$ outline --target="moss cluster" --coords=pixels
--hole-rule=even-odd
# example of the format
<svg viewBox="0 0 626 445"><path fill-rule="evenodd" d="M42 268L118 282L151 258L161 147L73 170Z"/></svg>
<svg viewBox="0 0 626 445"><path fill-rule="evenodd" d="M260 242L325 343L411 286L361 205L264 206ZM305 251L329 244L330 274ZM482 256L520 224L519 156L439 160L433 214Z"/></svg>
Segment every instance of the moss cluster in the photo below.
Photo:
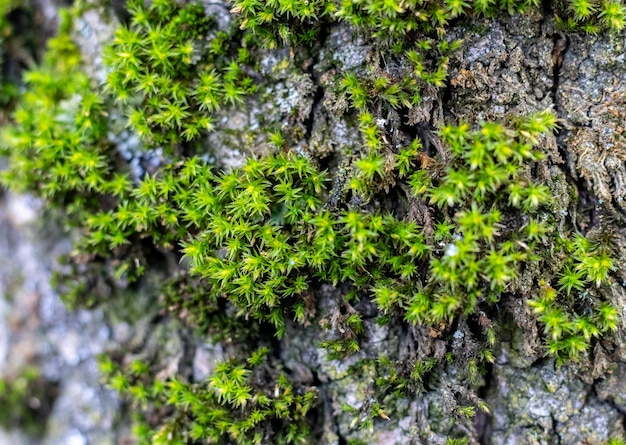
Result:
<svg viewBox="0 0 626 445"><path fill-rule="evenodd" d="M325 0L278 0L266 2L259 0L235 0L231 12L240 16L241 27L256 34L267 47L274 48L285 44L300 45L314 43L322 28L329 23L343 22L364 28L380 41L395 45L404 38L418 33L444 35L449 24L457 18L474 16L493 17L502 12L513 14L541 7L540 2L533 0L481 0L474 2L459 0L440 0L426 1L410 0L399 2L384 0L347 0L343 1ZM624 27L626 10L620 1L593 2L588 0L566 0L554 2L555 15L563 25L593 33L602 29L619 30Z"/></svg>
<svg viewBox="0 0 626 445"><path fill-rule="evenodd" d="M57 385L48 381L42 376L37 368L33 366L21 370L21 375L0 379L0 426L9 429L18 427L33 437L41 437L45 431L47 417L51 410L53 402L57 395Z"/></svg>
<svg viewBox="0 0 626 445"><path fill-rule="evenodd" d="M588 349L592 338L596 338L608 331L617 330L619 319L616 308L604 301L591 307L585 299L588 293L587 289L600 286L605 283L611 270L615 268L612 260L607 253L607 246L592 243L587 239L579 235L572 240L562 240L564 252L568 258L559 273L559 292L543 282L538 298L528 302L544 326L544 332L547 337L547 347L550 354L555 356L562 363L564 359L575 359L582 352Z"/></svg>
<svg viewBox="0 0 626 445"><path fill-rule="evenodd" d="M96 193L104 194L115 181L109 181L111 167L108 162L112 154L112 148L106 140L107 123L100 96L92 91L89 79L80 69L81 57L69 36L69 21L59 35L49 42L49 49L40 67L25 74L24 79L27 89L21 98L14 115L14 125L3 128L3 150L10 160L8 169L2 172L2 181L13 189L20 191L34 191L56 204L64 204L70 214L78 213L84 217L84 212L100 207L91 201Z"/></svg>
<svg viewBox="0 0 626 445"><path fill-rule="evenodd" d="M107 79L107 86L117 99L126 105L129 125L146 144L171 147L183 141L188 142L213 129L214 125L212 114L222 106L243 104L243 96L256 90L253 79L244 73L243 69L250 56L244 44L237 44L236 32L220 31L213 19L205 14L202 4L194 3L182 7L168 0L153 2L147 7L142 0L129 3L130 25L120 27L116 33L113 44L108 48L105 60L111 69Z"/></svg>
<svg viewBox="0 0 626 445"><path fill-rule="evenodd" d="M144 419L137 422L133 430L141 443L159 445L202 443L257 445L272 443L277 445L302 443L310 434L307 414L316 404L316 391L312 388L295 388L283 372L276 372L276 368L267 364L268 348L261 348L251 354L244 365L229 361L218 363L213 374L203 383L192 384L173 377L166 382L154 378L148 365L139 361L134 361L124 370L104 355L100 362L100 369L114 389L134 399L137 404L145 409L149 405L152 410L173 413L165 419L161 418L157 429Z"/></svg>
<svg viewBox="0 0 626 445"><path fill-rule="evenodd" d="M407 136L403 143L390 143L386 135L384 113L418 107L424 88L439 88L445 84L450 54L461 45L441 38L449 21L459 17L513 12L538 6L529 1L476 2L472 5L454 0L425 2L351 1L234 1L233 11L240 27L221 31L199 4L131 1L129 25L120 27L106 55L109 72L106 88L97 90L80 70L80 55L70 38L71 21L64 21L41 66L28 72L14 125L3 130L2 152L10 161L2 183L16 190L36 192L50 203L65 208L81 235L76 247L76 261L107 263L117 279L136 280L152 265L149 253L157 251L179 258L189 271L163 285L164 307L204 329L224 332L243 319L253 326L244 340L259 337L259 326L271 326L274 337L282 338L287 327L307 325L316 318L315 293L321 283L341 289L340 315L321 327L337 334L322 343L333 359L358 352L364 332L364 316L355 306L364 301L374 308L378 323L429 329L430 336L451 342L458 326L473 322L479 346L458 364L464 380L475 386L482 367L493 360L499 300L516 293L519 276L557 252L561 259L542 276L541 291L528 302L542 326L546 352L559 360L584 358L599 339L617 328L618 314L602 292L614 267L608 245L571 233L550 234L554 222L550 189L532 176L533 167L542 161L541 140L558 125L549 110L500 122L450 123L432 134L436 153L423 147L424 138ZM268 49L286 44L313 46L326 27L338 22L355 25L388 50L405 69L400 77L375 69L365 72L342 71L334 81L336 95L350 104L342 110L360 131L360 138L343 158L340 169L323 170L316 156L288 147L279 131L269 137L275 152L263 157L249 156L242 167L218 172L199 151L221 108L244 105L244 96L256 93L251 42L259 36ZM102 367L112 386L146 408L167 413L136 432L147 443L299 443L309 435L307 416L315 402L315 391L290 383L278 364L261 349L244 362L226 361L204 382L156 379L148 366L137 362L125 368L104 357ZM128 126L149 146L163 148L170 156L157 171L135 178L109 138L109 116L126 112ZM382 393L419 393L426 375L456 359L452 350L411 357L406 366L384 358L375 364L388 376L375 380ZM606 2L600 7L586 7L579 1L561 5L575 24L622 29L622 4ZM387 415L376 399L366 407L369 420ZM473 405L458 408L459 416L472 417ZM184 148L194 143L193 157ZM476 396L475 405L488 410Z"/></svg>

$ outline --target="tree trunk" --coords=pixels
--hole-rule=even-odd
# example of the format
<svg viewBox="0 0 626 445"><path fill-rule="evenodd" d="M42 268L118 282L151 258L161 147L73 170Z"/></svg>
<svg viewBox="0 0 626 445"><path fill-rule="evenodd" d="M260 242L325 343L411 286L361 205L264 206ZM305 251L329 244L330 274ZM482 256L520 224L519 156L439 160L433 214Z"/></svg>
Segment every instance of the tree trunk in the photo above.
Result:
<svg viewBox="0 0 626 445"><path fill-rule="evenodd" d="M548 4L521 14L501 14L492 19L456 18L446 30L445 40L462 39L460 48L451 53L444 87L424 86L419 105L408 107L380 107L375 117L389 147L405 146L417 137L427 158L446 157L439 132L448 123L506 122L544 110L553 110L559 118L559 128L539 141L546 159L529 167L528 176L547 185L555 198L541 216L550 219L551 236L575 231L593 237L609 236L616 267L603 295L620 311L618 331L593 341L593 348L576 360L559 364L546 353L544 328L526 302L537 297L543 267L556 260L552 242L521 272L513 291L505 292L489 313L497 332L493 363L485 362L477 383L470 384L460 371L479 347L473 317L459 316L441 332L402 321L382 325L378 321L380 311L366 293L354 302L345 302L346 287L315 281L311 293L312 314L303 325L289 320L281 340L266 334L259 346L270 344L274 367L283 369L298 388L315 388L318 406L309 417L312 444L447 444L455 438L483 444L604 444L611 438L626 438L626 349L622 311L626 306L624 258L626 210L626 149L623 131L625 104L624 33L590 35L559 30ZM30 395L31 408L49 424L33 438L24 432L24 419L12 419L0 443L128 443L130 415L139 405L125 404L98 383L95 365L97 354L106 351L121 364L137 359L149 361L162 379L179 374L192 382L201 382L215 372L216 361L237 355L237 339L212 340L186 324L193 314L157 307L155 301L163 302L156 284L178 267L174 247L159 271L149 272L136 288L94 283L93 295L116 294L109 306L72 314L59 309L56 294L47 287L52 252L69 250L45 224L16 220L14 203L29 202L8 192L2 195L0 229L4 232L3 255L16 261L2 262L3 319L0 332L0 374L9 382L29 363L38 365L46 396ZM258 74L264 89L246 100L245 106L224 107L217 116L217 130L206 137L217 165L234 169L244 164L242 153L267 154L272 149L259 128L276 128L287 134L293 149L319 160L335 175L330 189L340 189L343 173L361 136L348 100L340 91L338 76L350 72L366 77L372 73L400 79L408 70L400 58L388 59L379 42L344 22L325 25L313 50L286 48L259 52ZM86 71L98 83L107 76L100 56L118 23L108 8L94 7L78 15L72 34L85 58ZM335 330L348 309L360 314L364 320L357 353L334 359L319 344L344 334ZM396 391L392 381L414 364L416 356L438 356L438 363L422 384ZM128 158L138 177L158 170L142 155ZM223 7L207 2L206 9L216 14L224 30L233 18ZM396 194L370 205L390 209L403 206ZM465 420L455 416L463 406L480 406L483 399L487 405ZM120 146L133 137L120 132L110 138ZM87 420L79 413L93 409L95 420ZM23 297L35 286L33 301ZM49 215L36 206L39 219ZM35 352L27 356L24 343ZM33 339L28 332L41 332Z"/></svg>

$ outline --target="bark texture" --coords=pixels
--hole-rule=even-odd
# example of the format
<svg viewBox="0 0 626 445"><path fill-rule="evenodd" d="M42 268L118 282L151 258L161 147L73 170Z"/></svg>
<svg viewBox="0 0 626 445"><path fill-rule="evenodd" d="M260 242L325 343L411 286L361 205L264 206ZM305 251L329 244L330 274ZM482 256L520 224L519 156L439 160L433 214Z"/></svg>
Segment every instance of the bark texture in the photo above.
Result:
<svg viewBox="0 0 626 445"><path fill-rule="evenodd" d="M449 437L469 437L471 443L498 445L529 444L602 444L612 437L626 437L626 351L624 318L613 346L598 345L588 358L558 368L533 336L521 334L540 330L525 301L534 294L533 283L541 270L528 270L514 293L501 300L502 311L510 314L509 325L503 326L494 364L488 368L479 390L468 392L458 378L455 364L444 367L424 393L410 397L386 396L386 418L377 418L373 429L359 429L359 419L343 405L362 411L375 401L377 371L374 363L365 366L363 360L384 357L398 363L415 354L442 356L446 346L430 332L393 325L378 326L372 302L360 302L357 309L364 317L366 335L357 354L333 361L319 343L339 335L330 327L341 316L341 291L325 284L315 290L315 316L309 326L289 325L283 339L274 346L294 382L317 387L320 401L314 428L318 445L371 444L445 444ZM531 174L543 180L557 197L557 229L571 223L583 233L602 230L612 232L616 249L626 257L626 159L624 34L592 36L558 31L550 11L535 10L522 15L460 22L449 29L449 37L463 39L462 47L451 58L446 87L424 92L421 104L405 114L391 111L380 123L394 145L418 136L435 153L438 149L435 133L446 121L500 121L546 109L555 109L562 123L558 131L543 141L549 159ZM135 301L127 307L67 314L47 283L55 252L67 250L67 243L37 219L48 218L41 208L29 206L29 199L3 194L0 207L0 248L5 259L0 261L0 375L10 375L26 361L41 367L42 379L54 389L42 421L49 423L41 438L31 439L17 429L0 432L0 443L89 444L132 443L128 429L129 408L99 384L94 357L107 349L130 358L148 358L161 364L163 376L182 374L199 381L209 375L219 359L229 356L232 344L209 342L151 308L149 281L126 299ZM359 139L358 130L344 117L345 99L336 94L335 74L351 70L365 73L372 70L400 76L407 68L381 58L375 47L349 26L337 25L325 31L318 56L294 67L289 49L265 54L260 75L271 80L268 87L245 107L224 110L208 140L218 164L234 167L242 163L242 151L267 152L256 132L264 125L286 129L302 152L324 154L332 168L342 169L351 145ZM116 19L106 7L89 10L76 25L75 35L94 79L104 79L100 51L116 26ZM460 398L470 402L478 397L486 399L492 414L478 413L472 422L456 422L449 414ZM460 322L450 347L459 358L477 348L471 329ZM150 167L133 160L132 135L121 131L113 137L139 169ZM626 310L626 293L621 282L611 287L613 305ZM626 267L618 257L616 276L626 280ZM221 22L226 23L230 16L210 2ZM16 216L14 205L29 217Z"/></svg>

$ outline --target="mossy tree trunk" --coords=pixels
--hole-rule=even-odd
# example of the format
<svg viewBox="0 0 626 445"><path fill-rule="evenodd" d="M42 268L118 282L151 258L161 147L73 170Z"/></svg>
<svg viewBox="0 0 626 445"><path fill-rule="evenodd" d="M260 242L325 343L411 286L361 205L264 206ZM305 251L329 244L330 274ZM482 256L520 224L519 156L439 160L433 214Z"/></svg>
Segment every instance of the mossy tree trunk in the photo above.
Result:
<svg viewBox="0 0 626 445"><path fill-rule="evenodd" d="M450 37L463 39L463 46L452 55L445 87L424 95L421 105L403 114L386 115L389 135L395 142L418 135L425 146L438 144L434 134L446 122L502 121L544 109L554 109L560 120L558 130L544 142L548 158L531 173L549 184L555 195L558 219L554 233L572 226L582 233L601 232L612 234L618 264L624 252L625 142L622 134L626 72L623 53L624 35L594 35L565 32L556 27L551 11L545 10L504 18L459 22L448 31ZM478 392L488 403L491 414L479 412L470 425L463 426L446 416L458 392L448 375L440 375L430 391L413 399L395 400L397 412L406 413L388 421L379 418L375 425L376 434L366 431L355 433L345 416L331 424L341 400L353 400L353 394L376 393L371 384L372 375L328 372L303 351L296 357L326 385L325 425L345 440L359 436L366 443L440 443L464 430L483 444L571 444L604 443L611 437L624 437L625 403L623 382L625 375L623 340L611 346L598 344L587 359L561 366L545 356L545 348L531 332L540 330L525 300L537 292L537 280L528 279L516 295L508 295L499 303L505 316L494 364L488 368ZM377 68L392 72L397 68L380 59L380 55L347 29L331 29L317 69L331 66L327 59L366 70L379 63ZM361 356L375 358L395 350L399 359L414 338L410 332L391 327L381 334L371 325ZM332 115L333 93L324 82L329 73L313 70L324 93L313 108L313 149L320 149L314 143L323 138L314 130L331 122L325 134L342 133L342 126L326 117ZM626 308L621 281L612 286L619 309ZM333 140L333 136L325 136L335 150L343 146L345 139ZM283 356L290 357L294 342L285 340ZM471 343L456 339L452 347L471 349ZM455 336L463 337L462 332L471 328L461 323ZM617 276L625 274L620 264ZM289 360L287 366L297 369Z"/></svg>
<svg viewBox="0 0 626 445"><path fill-rule="evenodd" d="M443 81L420 84L420 100L390 107L372 79L381 78L392 84L410 75L413 69L402 56L390 57L387 44L344 22L324 23L312 45L269 50L252 47L252 55L242 59L257 61L239 72L259 83L258 90L248 87L246 99L233 98L214 112L214 131L198 140L193 148L227 170L245 165L244 154L259 158L286 146L328 170L332 179L324 198L326 207L381 210L428 228L434 204L405 192L410 186L383 173L369 201L348 189L364 143L353 101L341 80L350 74L370 81L370 109L380 138L390 156L417 139L422 167L451 160L440 132L447 124L497 122L508 124L534 113L553 109L559 120L558 128L538 139L538 146L546 159L523 166L525 179L547 185L553 199L538 215L550 228L539 248L486 312L456 313L452 320L434 325L409 323L397 312L381 321L383 311L367 288L351 299L345 297L353 288L346 283L335 285L314 276L302 301L306 314L299 323L287 317L283 336L274 336L272 324L224 302L213 304L203 300L202 280L187 280L177 243L190 241L188 236L157 239L148 249L141 250L154 233L134 234L133 261L159 266L139 281L142 295L172 274L178 281L154 293L153 332L119 347L114 362L126 367L136 359L150 363L152 373L164 381L176 375L187 382L203 382L216 371L216 361L256 349L246 342L269 348L270 363L255 383L276 385L270 393L316 391L318 404L307 416L311 428L310 444L442 444L449 443L518 444L604 444L611 438L626 438L626 349L623 317L615 333L591 338L591 346L574 359L559 363L546 352L547 331L527 301L538 299L543 278L559 278L551 264L565 264L564 250L556 248L554 239L576 232L606 243L615 261L610 283L578 292L570 303L584 318L586 301L600 293L621 313L626 307L626 295L622 287L626 272L621 260L626 254L626 139L622 136L626 96L625 33L590 35L558 28L549 1L541 8L485 19L472 15L452 20L440 41L462 40L459 48L449 52L433 44L424 62L432 73L440 62L447 73ZM117 108L117 114L109 114L112 135L106 137L117 153L116 163L126 163L136 182L151 175L192 146L162 125L156 145L172 144L172 150L139 152L133 130L124 130L124 113ZM107 76L100 55L112 38L117 20L108 7L89 5L75 14L71 35L85 59L85 69L96 86ZM237 18L226 4L206 2L203 10L216 17L216 32L230 29ZM484 327L493 329L497 338L490 360L476 361L484 346ZM185 418L165 408L152 410L151 427L168 418L183 423ZM508 227L524 230L522 210L498 221L504 233ZM338 345L355 339L358 351L339 350L333 355L320 345ZM295 386L285 388L274 382L282 371ZM216 57L210 66L225 78L228 71ZM266 438L284 425L277 420L264 428ZM121 286L108 270L105 288ZM420 376L409 379L417 366L429 367ZM111 291L129 299L134 289ZM349 316L359 314L359 329L349 323ZM102 199L99 203L109 210L115 206ZM68 192L57 204L74 199ZM268 135L282 134L280 143ZM202 317L205 305L212 316Z"/></svg>

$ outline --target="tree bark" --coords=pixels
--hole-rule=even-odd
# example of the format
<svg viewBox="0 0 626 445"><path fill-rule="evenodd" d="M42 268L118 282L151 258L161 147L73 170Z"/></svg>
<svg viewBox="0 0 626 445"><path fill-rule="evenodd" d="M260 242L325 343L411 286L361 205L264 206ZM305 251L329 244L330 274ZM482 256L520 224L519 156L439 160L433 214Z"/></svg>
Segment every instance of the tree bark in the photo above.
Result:
<svg viewBox="0 0 626 445"><path fill-rule="evenodd" d="M499 304L502 315L494 364L488 366L479 386L471 389L457 379L455 363L440 367L423 392L399 396L390 392L380 401L375 360L384 357L400 365L420 347L443 356L447 347L458 351L475 349L470 329L461 320L448 346L434 339L428 345L422 342L429 335L403 324L378 326L372 301L359 302L354 308L363 315L365 328L359 353L333 361L319 344L337 334L320 327L341 316L342 290L323 284L314 290L315 315L308 327L289 323L286 335L274 344L275 354L296 383L318 388L319 406L313 427L316 444L445 444L449 438L466 437L470 443L497 445L530 444L602 444L612 437L625 437L626 393L626 348L623 322L611 342L599 342L587 358L560 366L545 355L538 325L526 303L533 294L542 271L530 268L520 279L517 294L505 296ZM626 310L626 295L622 286L626 271L620 259L626 255L626 148L624 136L626 73L624 66L624 34L585 35L558 30L549 8L490 19L457 20L447 31L447 39L463 39L462 47L452 54L445 87L424 89L420 106L379 116L390 144L404 144L417 136L426 150L436 155L440 148L437 132L447 122L505 121L545 109L554 109L560 120L558 130L541 142L548 159L536 166L530 174L548 185L555 196L555 233L571 227L583 233L611 233L618 258L610 299L617 308ZM260 94L248 100L245 108L222 110L217 131L207 138L218 164L232 168L242 164L242 152L261 154L270 151L258 133L259 123L288 131L296 149L327 160L329 168L338 169L360 136L348 113L346 99L337 93L336 74L351 71L364 74L373 71L400 76L406 68L380 54L377 46L352 27L338 23L327 28L312 57L296 67L290 48L263 53L260 75L269 80ZM113 327L106 339L110 346L119 340L121 353L133 357L158 357L166 374L187 374L200 381L212 372L216 361L229 354L232 347L228 342L213 344L170 318L140 317L131 334L123 334L125 324L106 311L87 314L91 326ZM122 443L128 432L124 419L113 422L111 410L120 405L86 371L85 391L97 391L103 425L84 424L73 411L53 415L58 429L46 432L40 443L63 443L74 430L88 443ZM110 10L95 7L76 22L74 36L86 58L88 70L95 80L103 81L102 48L111 37L116 21ZM86 363L93 365L99 348L89 347L79 365L63 359L53 381L61 390L58 400L67 399L71 372ZM472 421L460 422L450 415L459 400L474 401L481 397L487 402L491 413L478 412ZM365 412L376 402L383 403L385 416L377 416L372 429L360 429L358 412ZM31 327L20 324L8 333L7 358L19 358L19 343L12 341ZM60 354L41 353L36 362L58 359ZM221 7L216 9L224 26L230 19ZM139 311L151 306L144 295ZM55 330L48 324L43 331L49 336ZM44 243L49 235L44 231L37 235ZM7 193L0 213L6 216ZM16 248L6 243L4 256ZM3 294L14 293L6 285ZM59 326L69 323L62 316ZM120 429L107 435L107 428Z"/></svg>

